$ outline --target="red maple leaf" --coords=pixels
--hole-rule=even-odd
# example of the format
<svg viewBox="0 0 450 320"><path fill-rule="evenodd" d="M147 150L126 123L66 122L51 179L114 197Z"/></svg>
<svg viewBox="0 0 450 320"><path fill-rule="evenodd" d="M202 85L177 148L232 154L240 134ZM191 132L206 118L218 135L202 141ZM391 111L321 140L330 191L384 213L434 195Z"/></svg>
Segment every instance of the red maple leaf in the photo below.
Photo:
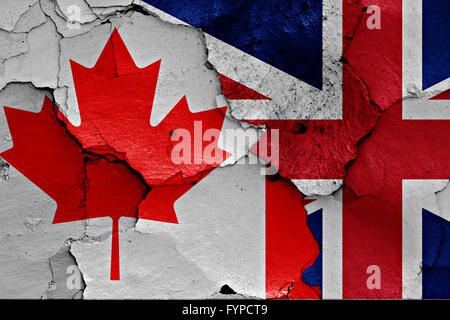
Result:
<svg viewBox="0 0 450 320"><path fill-rule="evenodd" d="M207 129L221 130L227 108L221 108L195 113L190 112L186 98L182 98L158 126L150 126L150 118L159 72L160 60L144 68L137 68L118 32L114 30L94 68L86 68L71 61L72 70L81 118L81 126L75 127L59 112L50 99L46 98L41 111L37 114L5 107L5 112L11 131L14 147L0 155L58 203L53 223L60 223L109 216L113 221L111 264L111 280L120 280L118 224L119 217L135 217L173 223L178 223L173 206L174 201L226 159L230 155L217 147L216 137L211 138L212 142L202 140ZM194 139L189 142L193 151L190 163L175 164L171 157L171 153L177 141L173 141L172 136L180 129L188 130ZM211 158L202 157L207 147Z"/></svg>

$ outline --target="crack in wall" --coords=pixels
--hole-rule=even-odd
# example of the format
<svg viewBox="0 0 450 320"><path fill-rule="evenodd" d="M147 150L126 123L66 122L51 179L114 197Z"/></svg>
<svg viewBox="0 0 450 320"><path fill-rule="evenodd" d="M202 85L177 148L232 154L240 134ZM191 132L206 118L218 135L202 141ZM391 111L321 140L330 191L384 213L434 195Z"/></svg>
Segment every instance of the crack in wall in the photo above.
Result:
<svg viewBox="0 0 450 320"><path fill-rule="evenodd" d="M0 158L0 180L7 181L9 180L9 170L10 166L7 162Z"/></svg>
<svg viewBox="0 0 450 320"><path fill-rule="evenodd" d="M48 288L41 298L42 299L83 299L83 293L86 288L86 282L75 258L70 251L72 242L80 240L75 240L67 240L66 243L58 252L48 259L51 276Z"/></svg>

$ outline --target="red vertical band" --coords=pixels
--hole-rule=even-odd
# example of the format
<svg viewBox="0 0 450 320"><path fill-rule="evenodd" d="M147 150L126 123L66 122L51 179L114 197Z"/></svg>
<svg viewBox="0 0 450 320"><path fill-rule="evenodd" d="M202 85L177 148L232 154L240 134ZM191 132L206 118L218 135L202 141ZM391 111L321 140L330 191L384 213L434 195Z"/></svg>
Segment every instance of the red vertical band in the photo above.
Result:
<svg viewBox="0 0 450 320"><path fill-rule="evenodd" d="M119 246L119 223L118 218L114 217L113 220L112 242L111 253L111 267L110 280L120 280L120 267Z"/></svg>
<svg viewBox="0 0 450 320"><path fill-rule="evenodd" d="M309 286L301 281L302 271L312 265L319 253L319 248L306 223L307 214L304 208L303 196L289 180L280 178L273 181L266 177L266 298L316 299L320 297L320 288Z"/></svg>
<svg viewBox="0 0 450 320"><path fill-rule="evenodd" d="M350 169L353 177L366 177L365 181L356 185L348 178L345 184L351 188L344 190L343 200L343 298L354 298L358 299L375 298L395 299L402 297L402 195L402 179L389 179L395 169L388 163L377 162L378 154L370 154L370 161L360 160L360 155ZM386 110L402 97L402 0L366 0L359 2L343 3L344 58L351 68L344 68L343 86L344 118L349 110L349 102L355 94L345 79L356 78L363 82L372 105L380 110ZM377 12L377 8L366 11L369 6L378 6L381 20L380 29L369 28L367 20ZM383 180L380 184L390 196L387 200L380 195L379 185L374 182L379 179ZM381 287L375 288L376 276L380 281ZM364 142L358 152L364 152ZM379 268L379 274L373 269Z"/></svg>

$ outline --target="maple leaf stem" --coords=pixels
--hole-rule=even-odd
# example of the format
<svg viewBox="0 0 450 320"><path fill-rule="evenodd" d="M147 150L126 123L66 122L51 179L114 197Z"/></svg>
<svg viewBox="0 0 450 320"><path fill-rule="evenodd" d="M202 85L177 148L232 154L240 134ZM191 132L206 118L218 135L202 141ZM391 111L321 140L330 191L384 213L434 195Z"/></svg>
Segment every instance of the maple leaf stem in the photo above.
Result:
<svg viewBox="0 0 450 320"><path fill-rule="evenodd" d="M110 280L120 280L120 268L119 247L119 223L118 218L113 218L112 242L111 255L111 261Z"/></svg>

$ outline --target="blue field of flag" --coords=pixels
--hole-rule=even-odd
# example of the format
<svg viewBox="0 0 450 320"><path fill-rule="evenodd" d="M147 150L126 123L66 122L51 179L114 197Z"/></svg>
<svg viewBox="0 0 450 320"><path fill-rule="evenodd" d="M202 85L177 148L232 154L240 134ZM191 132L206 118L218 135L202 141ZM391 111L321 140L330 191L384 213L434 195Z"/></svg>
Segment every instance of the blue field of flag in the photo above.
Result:
<svg viewBox="0 0 450 320"><path fill-rule="evenodd" d="M194 1L184 0L144 0L149 4L193 26L202 28L205 32L295 77L317 88L322 89L322 1L308 0L272 0L260 1L244 0L240 1L226 0L198 0Z"/></svg>

